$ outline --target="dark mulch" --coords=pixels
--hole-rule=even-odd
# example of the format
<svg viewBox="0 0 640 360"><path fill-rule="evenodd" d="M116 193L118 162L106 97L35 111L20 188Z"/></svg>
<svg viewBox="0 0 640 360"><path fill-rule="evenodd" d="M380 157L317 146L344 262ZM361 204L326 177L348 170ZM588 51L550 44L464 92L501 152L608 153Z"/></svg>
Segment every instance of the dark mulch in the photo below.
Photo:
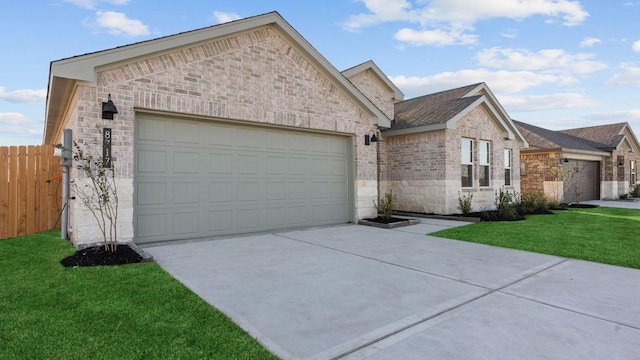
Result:
<svg viewBox="0 0 640 360"><path fill-rule="evenodd" d="M122 265L126 264L139 263L144 261L143 257L130 247L131 246L121 244L117 246L116 251L112 252L105 250L104 246L99 246L91 247L76 251L76 253L62 259L61 264L65 267L88 266L101 266Z"/></svg>
<svg viewBox="0 0 640 360"><path fill-rule="evenodd" d="M364 219L364 220L372 222L380 223L384 224L388 224L398 222L408 221L405 219L404 219L392 217L388 220L381 216L379 216L375 218L368 218Z"/></svg>
<svg viewBox="0 0 640 360"><path fill-rule="evenodd" d="M567 206L570 208L595 208L599 207L599 205L591 204L571 204Z"/></svg>

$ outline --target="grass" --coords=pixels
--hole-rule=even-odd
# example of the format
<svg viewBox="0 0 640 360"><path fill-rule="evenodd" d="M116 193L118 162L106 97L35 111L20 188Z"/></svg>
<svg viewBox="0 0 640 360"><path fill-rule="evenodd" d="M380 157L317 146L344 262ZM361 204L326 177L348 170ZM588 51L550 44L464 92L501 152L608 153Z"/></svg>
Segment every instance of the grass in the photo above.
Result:
<svg viewBox="0 0 640 360"><path fill-rule="evenodd" d="M534 252L640 269L640 210L599 207L591 209L572 209L564 211L556 211L555 215L540 215L528 216L526 221L506 222L484 222L437 232L429 235Z"/></svg>
<svg viewBox="0 0 640 360"><path fill-rule="evenodd" d="M73 253L75 249L67 242L59 239L59 230L0 241L0 359L158 359L276 359L273 355L221 313L198 297L154 263L146 263L112 267L64 268L58 262L65 256Z"/></svg>

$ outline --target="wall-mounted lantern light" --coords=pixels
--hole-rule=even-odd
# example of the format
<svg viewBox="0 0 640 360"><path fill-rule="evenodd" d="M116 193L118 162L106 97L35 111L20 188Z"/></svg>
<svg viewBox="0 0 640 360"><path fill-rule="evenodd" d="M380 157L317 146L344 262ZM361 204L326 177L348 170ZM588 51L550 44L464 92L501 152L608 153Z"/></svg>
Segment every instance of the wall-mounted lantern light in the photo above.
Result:
<svg viewBox="0 0 640 360"><path fill-rule="evenodd" d="M377 142L379 141L377 136L376 135L374 130L370 130L368 134L365 135L365 145L370 145L370 142Z"/></svg>
<svg viewBox="0 0 640 360"><path fill-rule="evenodd" d="M116 106L114 104L111 99L111 95L109 93L108 97L108 101L106 102L102 102L102 119L114 120L114 114L118 113Z"/></svg>
<svg viewBox="0 0 640 360"><path fill-rule="evenodd" d="M624 158L619 158L617 164L619 166L624 166Z"/></svg>

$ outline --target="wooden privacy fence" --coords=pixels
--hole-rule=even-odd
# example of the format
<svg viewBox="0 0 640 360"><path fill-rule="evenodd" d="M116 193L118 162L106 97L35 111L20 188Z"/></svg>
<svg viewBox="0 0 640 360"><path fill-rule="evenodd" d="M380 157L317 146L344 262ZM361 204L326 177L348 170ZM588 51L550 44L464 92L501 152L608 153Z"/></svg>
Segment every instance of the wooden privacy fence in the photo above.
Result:
<svg viewBox="0 0 640 360"><path fill-rule="evenodd" d="M45 145L41 146L22 146L0 147L0 239L10 238L52 229L55 226L59 228L60 224L56 224L61 208L61 190L62 192L60 158L54 155L54 145Z"/></svg>

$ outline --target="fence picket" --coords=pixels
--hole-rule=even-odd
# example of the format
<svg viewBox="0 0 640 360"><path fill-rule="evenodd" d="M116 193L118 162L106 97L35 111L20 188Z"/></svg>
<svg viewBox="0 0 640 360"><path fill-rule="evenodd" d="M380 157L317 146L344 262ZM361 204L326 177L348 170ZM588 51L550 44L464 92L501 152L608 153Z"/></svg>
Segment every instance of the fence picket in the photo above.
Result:
<svg viewBox="0 0 640 360"><path fill-rule="evenodd" d="M41 146L22 146L0 147L0 240L52 229L60 212L61 182L59 177L61 170L58 158L53 155L54 148L51 144Z"/></svg>

